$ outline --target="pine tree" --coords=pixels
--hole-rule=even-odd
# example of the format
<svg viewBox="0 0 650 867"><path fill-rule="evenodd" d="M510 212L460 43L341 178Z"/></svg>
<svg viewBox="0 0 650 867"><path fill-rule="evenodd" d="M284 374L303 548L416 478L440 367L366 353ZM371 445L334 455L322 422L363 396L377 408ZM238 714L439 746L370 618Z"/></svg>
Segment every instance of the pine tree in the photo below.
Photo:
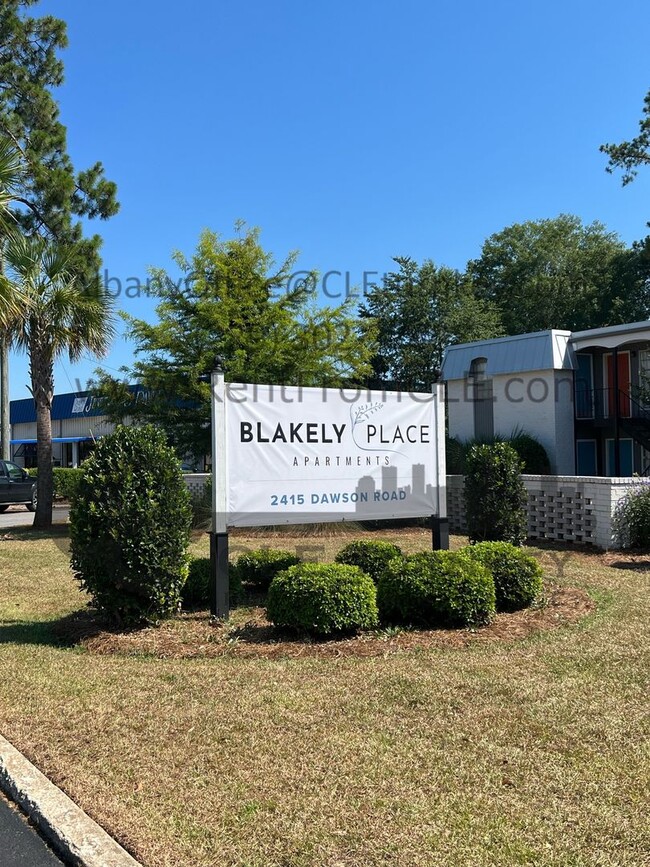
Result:
<svg viewBox="0 0 650 867"><path fill-rule="evenodd" d="M98 281L101 239L98 235L84 238L80 217L108 219L118 211L115 184L106 179L100 161L84 171L76 171L67 152L66 129L59 118L59 108L52 91L63 83L64 67L58 53L67 46L66 24L51 15L35 17L28 12L39 0L4 0L0 6L0 134L12 143L22 158L24 169L21 183L14 196L16 221L25 234L43 236L64 248L70 271L81 285L90 286ZM0 333L0 364L5 372L2 394L1 433L3 455L8 457L9 426L6 376L9 335Z"/></svg>

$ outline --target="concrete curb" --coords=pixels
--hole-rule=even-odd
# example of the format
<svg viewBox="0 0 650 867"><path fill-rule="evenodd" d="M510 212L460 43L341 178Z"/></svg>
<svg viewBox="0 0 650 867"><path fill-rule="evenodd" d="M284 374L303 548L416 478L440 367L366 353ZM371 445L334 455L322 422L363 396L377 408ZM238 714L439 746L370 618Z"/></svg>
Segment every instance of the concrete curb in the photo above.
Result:
<svg viewBox="0 0 650 867"><path fill-rule="evenodd" d="M75 867L140 867L139 863L131 856L92 819L5 739L0 734L0 788L21 807L40 830L60 856Z"/></svg>

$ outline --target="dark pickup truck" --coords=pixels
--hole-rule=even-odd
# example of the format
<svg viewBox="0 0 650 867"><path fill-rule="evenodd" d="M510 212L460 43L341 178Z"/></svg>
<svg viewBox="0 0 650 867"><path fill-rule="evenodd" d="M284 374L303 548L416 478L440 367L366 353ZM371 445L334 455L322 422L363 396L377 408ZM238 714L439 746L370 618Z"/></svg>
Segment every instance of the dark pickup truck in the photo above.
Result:
<svg viewBox="0 0 650 867"><path fill-rule="evenodd" d="M0 513L5 511L11 505L25 505L29 511L35 511L36 505L36 481L23 469L12 462L0 460Z"/></svg>

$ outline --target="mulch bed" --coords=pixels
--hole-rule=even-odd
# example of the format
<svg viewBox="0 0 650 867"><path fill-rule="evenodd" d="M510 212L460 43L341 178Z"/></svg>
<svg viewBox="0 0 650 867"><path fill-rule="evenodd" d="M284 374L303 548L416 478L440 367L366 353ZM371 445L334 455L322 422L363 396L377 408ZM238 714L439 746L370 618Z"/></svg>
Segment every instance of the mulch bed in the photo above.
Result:
<svg viewBox="0 0 650 867"><path fill-rule="evenodd" d="M58 624L57 635L65 644L80 645L93 654L150 655L160 658L212 658L226 655L247 658L331 658L353 656L365 657L384 656L417 648L461 648L477 642L511 642L523 639L536 632L553 629L577 622L594 609L594 603L585 591L564 587L548 587L544 605L508 614L498 614L489 626L476 629L386 630L324 640L288 635L277 630L266 620L263 608L247 609L251 616L245 622L237 623L237 614L227 623L212 621L207 612L188 612L159 626L126 632L112 631L98 621L91 611L77 613Z"/></svg>

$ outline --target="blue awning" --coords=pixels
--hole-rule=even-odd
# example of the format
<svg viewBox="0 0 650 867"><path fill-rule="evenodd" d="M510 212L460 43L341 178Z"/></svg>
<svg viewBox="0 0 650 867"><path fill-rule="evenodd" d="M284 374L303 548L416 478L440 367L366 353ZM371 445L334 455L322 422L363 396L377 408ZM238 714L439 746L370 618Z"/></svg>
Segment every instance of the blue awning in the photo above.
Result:
<svg viewBox="0 0 650 867"><path fill-rule="evenodd" d="M90 442L94 440L90 437L58 437L52 438L52 443L55 444L61 443ZM37 444L37 439L15 439L10 441L10 445L16 445Z"/></svg>

